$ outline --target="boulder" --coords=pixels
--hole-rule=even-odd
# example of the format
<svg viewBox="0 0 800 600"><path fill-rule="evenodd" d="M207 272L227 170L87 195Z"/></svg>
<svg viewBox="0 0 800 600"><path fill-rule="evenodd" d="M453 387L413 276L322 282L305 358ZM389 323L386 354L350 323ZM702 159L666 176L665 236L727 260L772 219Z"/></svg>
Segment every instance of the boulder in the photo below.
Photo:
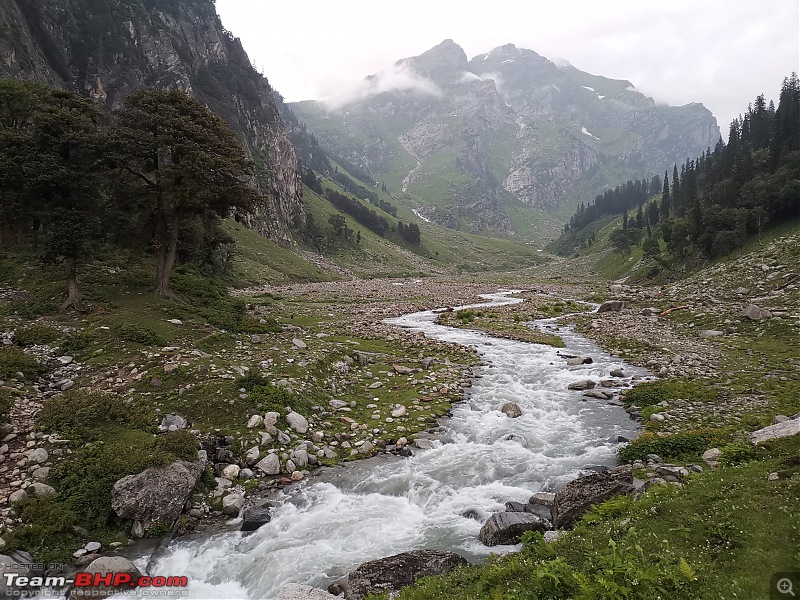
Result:
<svg viewBox="0 0 800 600"><path fill-rule="evenodd" d="M455 553L442 550L416 550L368 562L361 565L349 574L347 585L348 590L347 595L348 600L362 600L370 595L396 592L405 587L412 584L421 577L441 574L458 567L467 565L466 559Z"/></svg>
<svg viewBox="0 0 800 600"><path fill-rule="evenodd" d="M303 416L298 413L294 412L290 412L286 417L286 419L292 428L298 433L303 434L307 433L309 426L308 420Z"/></svg>
<svg viewBox="0 0 800 600"><path fill-rule="evenodd" d="M302 340L298 338L293 338L292 343L296 348L301 349L305 349L307 348L307 344Z"/></svg>
<svg viewBox="0 0 800 600"><path fill-rule="evenodd" d="M749 441L754 445L761 443L768 440L792 436L800 433L800 418L793 418L752 432L749 436Z"/></svg>
<svg viewBox="0 0 800 600"><path fill-rule="evenodd" d="M222 477L231 481L232 481L238 477L240 472L240 467L235 464L229 464L225 466L221 473Z"/></svg>
<svg viewBox="0 0 800 600"><path fill-rule="evenodd" d="M28 498L28 495L25 489L17 489L16 491L12 492L9 496L8 500L9 504L13 505L18 503Z"/></svg>
<svg viewBox="0 0 800 600"><path fill-rule="evenodd" d="M587 378L586 380L582 380L571 383L567 386L569 390L576 390L580 391L595 388L596 382Z"/></svg>
<svg viewBox="0 0 800 600"><path fill-rule="evenodd" d="M255 428L261 426L263 422L263 418L258 414L254 414L249 419L247 424L247 428Z"/></svg>
<svg viewBox="0 0 800 600"><path fill-rule="evenodd" d="M230 494L224 497L222 501L222 510L225 515L232 517L238 517L244 505L244 498L241 494L237 494Z"/></svg>
<svg viewBox="0 0 800 600"><path fill-rule="evenodd" d="M324 590L306 585L290 583L284 586L277 597L277 600L332 600L339 598Z"/></svg>
<svg viewBox="0 0 800 600"><path fill-rule="evenodd" d="M625 302L621 301L609 301L602 304L598 308L596 312L598 313L611 312L618 312L625 307Z"/></svg>
<svg viewBox="0 0 800 600"><path fill-rule="evenodd" d="M43 448L36 448L28 453L28 463L43 463L47 461L48 457L48 452Z"/></svg>
<svg viewBox="0 0 800 600"><path fill-rule="evenodd" d="M585 364L592 364L593 360L591 357L586 356L582 357L567 358L567 366L577 366Z"/></svg>
<svg viewBox="0 0 800 600"><path fill-rule="evenodd" d="M552 508L554 505L555 494L550 492L537 492L532 495L528 501L529 504L534 504L549 508Z"/></svg>
<svg viewBox="0 0 800 600"><path fill-rule="evenodd" d="M625 377L624 372L621 368L616 368L612 370L609 373L611 377L620 378L621 378Z"/></svg>
<svg viewBox="0 0 800 600"><path fill-rule="evenodd" d="M114 484L112 491L111 506L115 513L121 518L144 522L146 529L153 522L173 524L180 515L184 505L194 489L197 482L205 467L201 460L193 463L179 460L166 466L149 468L139 474L123 477Z"/></svg>
<svg viewBox="0 0 800 600"><path fill-rule="evenodd" d="M718 448L712 448L705 451L702 456L702 460L710 467L715 468L718 466L718 462L721 455L721 450Z"/></svg>
<svg viewBox="0 0 800 600"><path fill-rule="evenodd" d="M740 312L740 315L754 321L760 321L769 318L773 316L771 312L765 309L763 309L753 304L749 304L745 309Z"/></svg>
<svg viewBox="0 0 800 600"><path fill-rule="evenodd" d="M241 530L244 531L255 531L263 525L269 523L271 519L270 507L266 505L261 506L253 506L243 511Z"/></svg>
<svg viewBox="0 0 800 600"><path fill-rule="evenodd" d="M564 528L572 526L591 506L616 496L629 493L634 490L632 472L629 464L600 473L596 473L576 479L566 484L556 492L552 508L553 522L556 528Z"/></svg>
<svg viewBox="0 0 800 600"><path fill-rule="evenodd" d="M36 482L27 487L27 492L31 494L36 497L45 497L55 495L56 491L54 488L46 484L40 482Z"/></svg>
<svg viewBox="0 0 800 600"><path fill-rule="evenodd" d="M508 402L503 404L500 410L509 418L516 418L521 416L522 412L520 408L516 403L512 402Z"/></svg>
<svg viewBox="0 0 800 600"><path fill-rule="evenodd" d="M480 530L479 538L482 543L489 546L512 544L518 543L521 535L527 531L535 531L544 532L550 528L546 520L528 512L503 512L496 513L489 518Z"/></svg>
<svg viewBox="0 0 800 600"><path fill-rule="evenodd" d="M414 369L398 364L393 364L393 368L396 373L400 375L409 375L414 373Z"/></svg>
<svg viewBox="0 0 800 600"><path fill-rule="evenodd" d="M160 431L174 431L187 428L188 424L187 420L180 415L172 414L166 414L163 418L160 424Z"/></svg>
<svg viewBox="0 0 800 600"><path fill-rule="evenodd" d="M136 582L141 575L141 573L133 563L124 557L118 556L104 556L96 559L89 564L83 571L94 574L95 573L103 575L108 573L123 574L128 574L130 577L130 582ZM132 586L128 583L122 583L116 587L102 585L99 587L73 587L70 591L69 598L106 598L122 590L130 590Z"/></svg>
<svg viewBox="0 0 800 600"><path fill-rule="evenodd" d="M706 339L723 336L725 334L721 331L717 330L703 330L698 334L700 338Z"/></svg>

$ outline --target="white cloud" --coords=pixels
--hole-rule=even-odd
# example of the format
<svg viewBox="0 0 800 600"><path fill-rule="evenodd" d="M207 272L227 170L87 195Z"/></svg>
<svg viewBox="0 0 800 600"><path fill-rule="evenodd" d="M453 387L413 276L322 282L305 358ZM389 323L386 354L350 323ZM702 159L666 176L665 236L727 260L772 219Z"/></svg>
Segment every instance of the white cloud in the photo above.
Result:
<svg viewBox="0 0 800 600"><path fill-rule="evenodd" d="M392 91L409 92L433 96L442 96L442 91L434 82L414 72L408 67L402 64L396 64L391 67L383 70L365 79L356 86L321 100L327 109L334 110L351 103L360 101L379 94Z"/></svg>
<svg viewBox="0 0 800 600"><path fill-rule="evenodd" d="M463 3L452 0L409 0L393 4L364 0L336 3L323 0L307 0L300 15L295 4L244 0L216 0L225 26L243 39L243 45L278 90L290 101L335 96L342 89L356 87L365 74L373 73L403 57L418 55L449 37L457 41L471 57L508 43L533 50L561 66L567 60L580 70L630 82L657 101L675 104L702 102L717 115L722 129L761 92L776 100L783 77L800 68L797 49L800 45L800 3L796 0L770 0L764 10L755 10L753 4L737 0L603 0L563 0L559 2L531 2L527 0L495 0L490 7L479 11L465 10Z"/></svg>

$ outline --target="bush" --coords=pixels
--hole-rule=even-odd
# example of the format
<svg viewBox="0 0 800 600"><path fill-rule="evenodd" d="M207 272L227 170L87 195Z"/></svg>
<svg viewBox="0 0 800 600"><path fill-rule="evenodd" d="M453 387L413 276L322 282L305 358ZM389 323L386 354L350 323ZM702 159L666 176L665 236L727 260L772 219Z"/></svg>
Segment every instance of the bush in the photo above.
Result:
<svg viewBox="0 0 800 600"><path fill-rule="evenodd" d="M71 390L63 394L53 396L44 403L37 420L37 427L43 431L58 432L80 441L93 441L109 434L110 430L120 429L128 427L152 433L156 433L156 427L151 417L143 409L127 403L117 396L96 392L87 392L83 390Z"/></svg>
<svg viewBox="0 0 800 600"><path fill-rule="evenodd" d="M632 462L636 460L644 460L648 454L656 454L666 460L675 460L683 458L694 458L709 448L729 439L726 432L719 430L700 430L691 432L661 437L651 433L644 434L618 450L618 457L625 462Z"/></svg>
<svg viewBox="0 0 800 600"><path fill-rule="evenodd" d="M33 379L40 374L45 371L45 366L41 364L37 358L24 352L17 347L9 346L0 349L0 379L4 380L19 377L18 373L22 373L22 379Z"/></svg>
<svg viewBox="0 0 800 600"><path fill-rule="evenodd" d="M27 346L48 344L54 341L60 337L60 332L53 327L46 325L38 324L34 324L16 331L15 336L15 340L17 344L24 347Z"/></svg>
<svg viewBox="0 0 800 600"><path fill-rule="evenodd" d="M625 396L625 404L637 406L643 408L656 405L663 401L685 398L697 401L711 401L717 399L719 395L717 390L702 383L678 380L679 381L653 381L640 384L627 392Z"/></svg>
<svg viewBox="0 0 800 600"><path fill-rule="evenodd" d="M13 392L10 391L0 390L0 422L8 422L12 406L13 406L14 400Z"/></svg>
<svg viewBox="0 0 800 600"><path fill-rule="evenodd" d="M261 375L261 373L254 369L251 369L244 375L236 379L235 384L237 388L243 388L249 392L250 391L257 387L269 386L269 381Z"/></svg>
<svg viewBox="0 0 800 600"><path fill-rule="evenodd" d="M720 448L721 451L720 462L727 465L738 465L750 461L759 457L758 453L752 445L746 441L738 440Z"/></svg>
<svg viewBox="0 0 800 600"><path fill-rule="evenodd" d="M64 355L76 356L79 355L91 345L96 340L95 335L86 330L82 331L77 331L68 335L62 343L59 349L59 352Z"/></svg>
<svg viewBox="0 0 800 600"><path fill-rule="evenodd" d="M62 562L70 556L79 542L72 528L76 520L73 512L52 497L43 498L27 498L14 507L24 525L5 537L7 544L5 551L16 549L23 549L31 553L38 561L43 563Z"/></svg>
<svg viewBox="0 0 800 600"><path fill-rule="evenodd" d="M197 460L197 440L191 432L187 430L180 430L167 433L158 437L156 443L156 449L167 453L177 458L192 462Z"/></svg>
<svg viewBox="0 0 800 600"><path fill-rule="evenodd" d="M122 340L151 346L156 345L164 345L166 342L160 337L156 331L151 328L141 324L125 321L120 321L113 326L114 331Z"/></svg>

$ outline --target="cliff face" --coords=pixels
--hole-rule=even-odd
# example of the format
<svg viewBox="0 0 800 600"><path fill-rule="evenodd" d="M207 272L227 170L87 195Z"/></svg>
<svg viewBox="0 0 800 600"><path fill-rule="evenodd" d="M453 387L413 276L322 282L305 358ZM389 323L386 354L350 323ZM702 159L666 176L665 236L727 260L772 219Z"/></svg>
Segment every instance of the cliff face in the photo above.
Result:
<svg viewBox="0 0 800 600"><path fill-rule="evenodd" d="M463 50L449 39L421 55L399 61L391 68L367 78L360 89L349 98L329 106L308 102L293 104L291 109L317 134L322 146L369 171L375 180L385 182L391 191L417 196L414 204L427 203L426 216L446 225L477 232L487 231L533 238L541 233L525 230L526 225L548 215L557 215L583 201L588 202L606 187L618 185L631 178L649 177L700 153L718 142L719 130L712 114L703 105L661 106L636 90L630 82L588 74L568 65L558 65L535 52L507 45L468 60ZM560 226L554 221L553 236Z"/></svg>
<svg viewBox="0 0 800 600"><path fill-rule="evenodd" d="M177 87L188 91L226 119L238 135L257 168L256 184L264 196L264 203L243 219L254 229L276 240L290 242L290 230L304 222L298 161L276 106L270 84L253 69L240 41L224 29L211 0L3 0L0 4L0 77L35 80L72 89L89 96L110 109L119 106L128 94L140 87L160 88Z"/></svg>

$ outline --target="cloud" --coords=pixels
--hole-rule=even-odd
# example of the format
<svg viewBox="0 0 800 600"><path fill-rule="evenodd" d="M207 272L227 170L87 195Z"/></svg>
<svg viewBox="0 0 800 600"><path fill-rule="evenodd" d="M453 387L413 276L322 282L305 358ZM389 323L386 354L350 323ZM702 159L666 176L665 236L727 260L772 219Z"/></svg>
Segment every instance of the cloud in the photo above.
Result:
<svg viewBox="0 0 800 600"><path fill-rule="evenodd" d="M399 63L366 78L358 85L340 93L328 97L322 100L323 104L327 110L336 110L344 106L358 102L379 94L393 91L406 92L438 97L442 95L442 90L432 81L418 74L402 63Z"/></svg>

